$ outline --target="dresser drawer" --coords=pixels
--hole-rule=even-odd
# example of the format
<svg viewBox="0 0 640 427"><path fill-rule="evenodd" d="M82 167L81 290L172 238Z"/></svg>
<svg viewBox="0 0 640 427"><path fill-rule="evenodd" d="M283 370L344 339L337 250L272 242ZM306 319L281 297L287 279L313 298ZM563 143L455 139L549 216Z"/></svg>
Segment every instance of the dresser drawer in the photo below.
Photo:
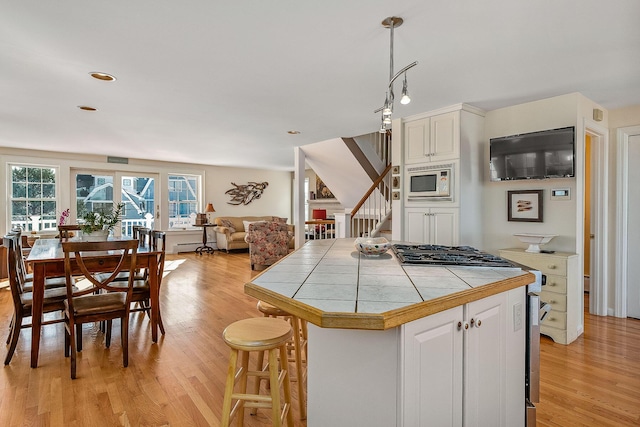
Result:
<svg viewBox="0 0 640 427"><path fill-rule="evenodd" d="M557 293L566 294L567 290L567 281L566 277L562 277L553 275L546 275L546 285L541 288L545 291L549 291Z"/></svg>
<svg viewBox="0 0 640 427"><path fill-rule="evenodd" d="M566 257L553 256L541 254L531 254L523 252L504 251L500 251L500 255L503 257L540 271L544 274L551 275L566 276L567 272Z"/></svg>
<svg viewBox="0 0 640 427"><path fill-rule="evenodd" d="M566 312L554 310L552 306L552 309L547 315L544 319L541 324L541 328L549 327L561 329L566 329Z"/></svg>
<svg viewBox="0 0 640 427"><path fill-rule="evenodd" d="M566 312L567 303L567 299L565 294L561 294L553 292L543 290L540 295L540 299L545 302L551 304L552 309L559 311Z"/></svg>

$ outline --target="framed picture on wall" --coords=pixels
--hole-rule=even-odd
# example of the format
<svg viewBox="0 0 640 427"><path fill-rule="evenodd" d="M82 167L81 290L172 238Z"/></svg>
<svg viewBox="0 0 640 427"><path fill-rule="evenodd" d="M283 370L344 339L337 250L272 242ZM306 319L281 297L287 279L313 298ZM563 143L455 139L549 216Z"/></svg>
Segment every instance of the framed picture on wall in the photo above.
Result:
<svg viewBox="0 0 640 427"><path fill-rule="evenodd" d="M335 197L333 194L320 178L316 175L316 195L317 199L334 199Z"/></svg>
<svg viewBox="0 0 640 427"><path fill-rule="evenodd" d="M508 191L507 195L508 213L508 221L531 222L543 222L543 190L520 190L516 191Z"/></svg>

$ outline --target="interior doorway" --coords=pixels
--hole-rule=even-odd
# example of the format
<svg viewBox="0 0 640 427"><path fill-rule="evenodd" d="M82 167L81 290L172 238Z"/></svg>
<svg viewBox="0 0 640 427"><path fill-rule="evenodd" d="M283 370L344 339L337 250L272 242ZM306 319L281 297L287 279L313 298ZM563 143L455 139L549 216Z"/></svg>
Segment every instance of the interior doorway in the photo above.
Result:
<svg viewBox="0 0 640 427"><path fill-rule="evenodd" d="M627 243L627 254L626 258L627 264L627 316L640 319L640 283L637 279L640 275L640 266L638 262L640 259L640 227L633 214L627 216L627 231L626 235ZM628 181L631 185L627 187L628 212L633 213L639 212L640 208L640 188L637 184L640 180L640 135L630 135L628 139Z"/></svg>
<svg viewBox="0 0 640 427"><path fill-rule="evenodd" d="M583 289L589 289L589 313L604 316L608 315L608 292L607 287L608 267L607 263L608 255L607 245L608 213L608 130L597 123L589 120L585 120L584 139L581 144L584 164L583 180L581 182L582 200L578 222L579 229L578 233L583 238L581 243L583 251L582 263L584 268L583 277L588 276L588 280L583 280Z"/></svg>
<svg viewBox="0 0 640 427"><path fill-rule="evenodd" d="M591 176L592 172L591 139L591 135L587 134L585 136L585 163L584 186L584 246L583 250L584 256L584 267L583 271L584 279L584 292L588 293L590 290L590 283L592 259L591 243L593 238L595 237L592 231L592 226L591 222L592 214L592 195Z"/></svg>
<svg viewBox="0 0 640 427"><path fill-rule="evenodd" d="M640 240L640 225L637 220L637 210L640 205L640 190L637 183L640 176L640 125L617 129L616 135L617 143L617 190L616 221L617 225L616 236L616 256L614 316L619 317L633 317L640 318L640 285L637 279L637 275L640 270L638 263Z"/></svg>

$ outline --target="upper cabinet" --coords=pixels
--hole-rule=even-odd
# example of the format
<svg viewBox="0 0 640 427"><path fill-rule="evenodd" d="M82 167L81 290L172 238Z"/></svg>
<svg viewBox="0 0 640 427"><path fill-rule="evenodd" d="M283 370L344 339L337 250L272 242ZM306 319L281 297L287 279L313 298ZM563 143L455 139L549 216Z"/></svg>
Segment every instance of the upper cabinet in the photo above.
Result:
<svg viewBox="0 0 640 427"><path fill-rule="evenodd" d="M405 164L421 163L457 159L460 155L460 111L455 111L411 121L405 122L404 126L405 144Z"/></svg>

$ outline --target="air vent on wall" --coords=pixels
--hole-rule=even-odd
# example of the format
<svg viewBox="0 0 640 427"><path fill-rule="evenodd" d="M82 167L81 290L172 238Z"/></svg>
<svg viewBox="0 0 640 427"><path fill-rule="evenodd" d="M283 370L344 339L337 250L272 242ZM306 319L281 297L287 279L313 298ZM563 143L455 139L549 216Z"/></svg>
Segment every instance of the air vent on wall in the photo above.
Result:
<svg viewBox="0 0 640 427"><path fill-rule="evenodd" d="M108 156L107 158L107 162L109 163L128 164L128 158L118 157Z"/></svg>

